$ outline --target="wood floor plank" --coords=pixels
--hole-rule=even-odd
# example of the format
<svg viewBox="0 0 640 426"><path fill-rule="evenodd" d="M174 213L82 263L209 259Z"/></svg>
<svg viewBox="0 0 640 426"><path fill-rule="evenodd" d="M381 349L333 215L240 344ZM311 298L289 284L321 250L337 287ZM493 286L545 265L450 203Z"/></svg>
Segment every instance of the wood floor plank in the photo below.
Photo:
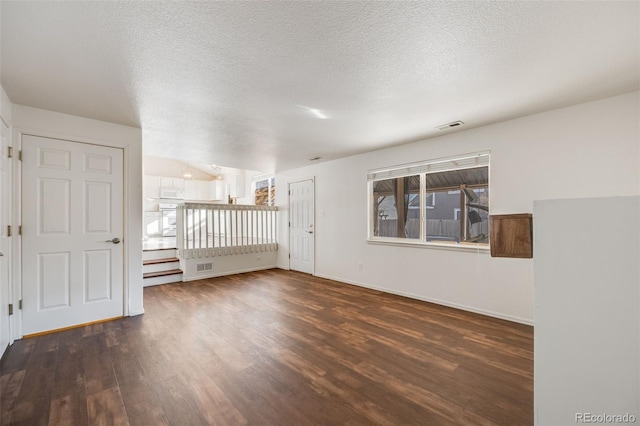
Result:
<svg viewBox="0 0 640 426"><path fill-rule="evenodd" d="M47 425L49 421L49 416L51 400L55 376L55 368L57 356L57 352L48 350L39 354L33 354L29 362L26 367L26 371L18 397L10 415L12 425Z"/></svg>
<svg viewBox="0 0 640 426"><path fill-rule="evenodd" d="M141 424L141 425L152 424L170 424L164 413L163 409L155 395L151 384L146 381L132 381L120 384L121 394L127 414L132 425ZM153 423L146 422L153 418Z"/></svg>
<svg viewBox="0 0 640 426"><path fill-rule="evenodd" d="M2 361L0 365L0 375L6 375L20 370L24 370L29 361L36 343L36 339L16 340L13 345L8 348L4 356L2 357Z"/></svg>
<svg viewBox="0 0 640 426"><path fill-rule="evenodd" d="M9 424L11 419L11 413L18 397L26 370L20 370L1 376L0 377L0 424Z"/></svg>
<svg viewBox="0 0 640 426"><path fill-rule="evenodd" d="M103 324L96 324L82 328L83 335L82 342L83 354L82 361L87 395L101 392L107 389L117 387L117 381L109 348L104 331Z"/></svg>
<svg viewBox="0 0 640 426"><path fill-rule="evenodd" d="M76 391L74 392L66 392L65 396L58 398L52 400L50 410L49 426L62 426L74 424L88 424L87 399L86 392L82 391Z"/></svg>
<svg viewBox="0 0 640 426"><path fill-rule="evenodd" d="M88 424L92 426L126 426L130 425L121 395L118 387L112 387L87 396L88 418Z"/></svg>
<svg viewBox="0 0 640 426"><path fill-rule="evenodd" d="M157 426L171 426L163 411L160 407L156 407L156 408L149 410L136 413L129 415L130 425L135 426L146 426L150 425Z"/></svg>
<svg viewBox="0 0 640 426"><path fill-rule="evenodd" d="M233 404L212 378L207 376L201 368L193 364L191 369L184 373L184 378L187 382L194 396L194 401L205 419L207 424L212 425L244 425L249 423Z"/></svg>
<svg viewBox="0 0 640 426"><path fill-rule="evenodd" d="M196 403L196 398L190 385L181 374L165 379L153 386L153 391L163 410L166 417L170 424L176 425L195 426L207 424L206 419Z"/></svg>
<svg viewBox="0 0 640 426"><path fill-rule="evenodd" d="M46 425L274 425L421 425L529 425L533 423L533 331L532 327L289 271L269 270L213 279L144 288L145 314L18 341L7 351L0 365L1 424Z"/></svg>

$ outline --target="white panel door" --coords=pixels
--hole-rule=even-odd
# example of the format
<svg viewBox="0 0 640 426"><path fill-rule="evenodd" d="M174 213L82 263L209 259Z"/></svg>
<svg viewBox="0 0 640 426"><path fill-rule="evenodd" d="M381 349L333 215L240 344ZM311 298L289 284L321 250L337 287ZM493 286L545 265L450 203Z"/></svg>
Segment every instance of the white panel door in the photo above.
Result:
<svg viewBox="0 0 640 426"><path fill-rule="evenodd" d="M314 183L312 179L289 184L290 226L290 269L311 274L314 274L314 248L315 244L314 215Z"/></svg>
<svg viewBox="0 0 640 426"><path fill-rule="evenodd" d="M120 149L32 136L23 136L22 187L22 275L23 297L23 334L27 335L115 317L123 316L123 244L119 243L123 235L123 153Z"/></svg>
<svg viewBox="0 0 640 426"><path fill-rule="evenodd" d="M0 258L0 357L11 340L10 329L10 319L8 305L12 303L10 298L11 292L9 275L11 247L10 240L7 227L10 223L10 218L11 210L10 206L11 194L10 178L11 172L11 161L8 157L9 135L9 129L0 119L0 151Z"/></svg>

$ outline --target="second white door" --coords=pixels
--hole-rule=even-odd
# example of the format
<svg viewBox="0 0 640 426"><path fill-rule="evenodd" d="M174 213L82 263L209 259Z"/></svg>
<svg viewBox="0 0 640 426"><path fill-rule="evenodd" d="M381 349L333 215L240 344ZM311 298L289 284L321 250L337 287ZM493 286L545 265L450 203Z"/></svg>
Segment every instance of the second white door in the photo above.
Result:
<svg viewBox="0 0 640 426"><path fill-rule="evenodd" d="M22 245L23 335L30 334L123 316L123 245L120 241L123 237L123 153L121 149L25 135L22 142L23 159L22 168Z"/></svg>
<svg viewBox="0 0 640 426"><path fill-rule="evenodd" d="M312 179L302 181L289 184L290 244L290 269L311 274L314 274L314 252L315 240L314 217L314 183Z"/></svg>

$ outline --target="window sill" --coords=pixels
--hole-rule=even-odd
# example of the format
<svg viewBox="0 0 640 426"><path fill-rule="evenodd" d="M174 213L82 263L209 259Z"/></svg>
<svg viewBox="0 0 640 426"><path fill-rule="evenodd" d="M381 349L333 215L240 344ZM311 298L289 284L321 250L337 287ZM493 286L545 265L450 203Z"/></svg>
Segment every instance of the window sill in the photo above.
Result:
<svg viewBox="0 0 640 426"><path fill-rule="evenodd" d="M435 242L409 241L402 239L370 239L372 238L366 240L369 244L398 246L445 250L455 251L474 252L488 254L490 253L490 246L487 244L467 243Z"/></svg>

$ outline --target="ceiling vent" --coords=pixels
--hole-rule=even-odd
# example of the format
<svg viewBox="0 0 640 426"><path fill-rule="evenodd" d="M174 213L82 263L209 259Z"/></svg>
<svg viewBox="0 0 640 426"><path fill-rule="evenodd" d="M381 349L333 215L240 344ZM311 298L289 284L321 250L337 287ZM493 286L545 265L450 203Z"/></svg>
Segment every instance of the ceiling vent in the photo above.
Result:
<svg viewBox="0 0 640 426"><path fill-rule="evenodd" d="M438 126L437 129L441 130L445 130L447 129L456 127L460 126L464 124L462 121L455 121L453 122Z"/></svg>

